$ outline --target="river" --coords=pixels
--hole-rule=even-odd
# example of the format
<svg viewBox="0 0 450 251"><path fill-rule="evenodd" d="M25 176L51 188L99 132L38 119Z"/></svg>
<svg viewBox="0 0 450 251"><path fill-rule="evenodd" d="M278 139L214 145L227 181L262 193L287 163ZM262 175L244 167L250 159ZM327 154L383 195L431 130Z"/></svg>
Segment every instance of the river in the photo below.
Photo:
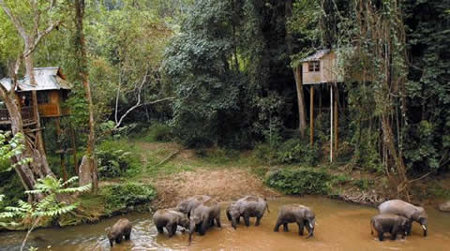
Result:
<svg viewBox="0 0 450 251"><path fill-rule="evenodd" d="M159 235L154 227L149 213L133 213L120 217L126 217L132 222L133 226L131 241L124 241L120 244L114 246L111 250L299 250L303 249L308 250L427 250L431 251L450 250L450 214L443 213L433 208L426 208L429 218L429 230L427 238L422 236L422 230L418 224L414 222L412 235L403 240L399 237L396 241L392 241L388 238L382 242L378 241L376 237L370 235L370 218L377 213L377 209L320 197L308 197L285 197L269 200L269 208L271 212L265 214L259 227L255 227L253 217L250 227L246 227L242 222L235 231L226 219L224 211L222 210L222 229L216 228L211 229L203 236L194 235L192 244L188 246L188 234L177 233L174 237L169 239L166 235ZM91 224L62 228L40 229L33 232L28 244L43 250L68 250L72 251L81 250L110 250L109 244L104 231L106 227L113 225L119 217L114 217L95 224ZM315 237L308 239L298 235L298 229L296 224L290 224L289 232L283 232L281 227L279 232L272 232L280 206L288 203L298 203L311 207L316 215L316 224ZM17 250L25 232L2 232L0 236L0 250ZM227 203L222 203L222 209L226 207Z"/></svg>

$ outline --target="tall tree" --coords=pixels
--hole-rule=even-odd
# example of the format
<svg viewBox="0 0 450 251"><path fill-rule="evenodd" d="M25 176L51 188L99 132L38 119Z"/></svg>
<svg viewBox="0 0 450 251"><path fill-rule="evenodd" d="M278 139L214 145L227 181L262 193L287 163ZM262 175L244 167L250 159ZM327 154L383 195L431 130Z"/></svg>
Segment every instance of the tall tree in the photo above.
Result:
<svg viewBox="0 0 450 251"><path fill-rule="evenodd" d="M88 103L89 119L89 131L86 154L79 169L80 173L80 185L85 185L86 182L92 182L92 188L94 191L98 189L98 173L94 157L95 137L94 111L90 85L86 49L86 45L83 27L83 20L85 12L85 0L75 0L75 15L76 33L74 41L76 49L76 53L78 56L78 62L77 62L80 80L82 81L85 90L87 103Z"/></svg>
<svg viewBox="0 0 450 251"><path fill-rule="evenodd" d="M0 5L7 16L16 29L21 38L24 45L21 57L25 63L26 73L31 85L36 86L36 81L34 75L34 71L33 56L36 48L44 37L60 25L62 19L54 20L52 13L56 11L57 1L52 0L41 3L34 0L29 1L30 7L21 9L19 4L15 5L16 9L12 10L4 0L0 0ZM33 172L38 178L53 174L48 165L42 135L41 123L38 108L36 90L32 90L32 95L33 111L35 127L33 130L36 134L28 141L35 141L27 143L28 153L32 155L33 161ZM19 109L12 94L13 94L17 85L17 74L19 67L19 61L18 60L12 72L11 70L13 82L9 95L6 90L2 87L1 94L6 104L11 117L11 125L13 133L23 132L23 124ZM32 177L22 172L22 181L26 184L26 189L30 189L29 185L34 185L36 177ZM32 18L24 19L20 16L29 12ZM49 22L42 29L42 20ZM42 12L47 14L44 19Z"/></svg>

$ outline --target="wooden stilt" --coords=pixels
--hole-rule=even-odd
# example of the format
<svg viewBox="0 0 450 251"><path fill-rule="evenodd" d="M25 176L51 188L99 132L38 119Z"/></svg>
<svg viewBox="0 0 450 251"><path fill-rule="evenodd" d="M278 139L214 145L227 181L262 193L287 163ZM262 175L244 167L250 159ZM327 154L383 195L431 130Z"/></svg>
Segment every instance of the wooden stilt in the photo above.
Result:
<svg viewBox="0 0 450 251"><path fill-rule="evenodd" d="M315 86L311 85L310 90L310 142L311 148L314 144L314 87Z"/></svg>
<svg viewBox="0 0 450 251"><path fill-rule="evenodd" d="M333 123L334 125L333 120L333 86L334 85L330 84L330 162L334 161L333 160Z"/></svg>
<svg viewBox="0 0 450 251"><path fill-rule="evenodd" d="M319 87L318 90L318 97L319 101L318 99L319 104L318 111L318 117L320 117L322 112L322 90L321 92L322 88L322 85L317 86Z"/></svg>
<svg viewBox="0 0 450 251"><path fill-rule="evenodd" d="M58 116L56 119L55 117L55 124L57 137L57 141L58 147L61 149L58 151L60 154L60 159L61 171L63 175L63 180L67 182L68 176L65 166L64 157L65 152L61 143L60 136L61 134L60 119Z"/></svg>
<svg viewBox="0 0 450 251"><path fill-rule="evenodd" d="M335 91L334 102L334 126L335 130L334 135L334 156L335 158L338 154L338 143L339 145L338 136L338 126L339 122L338 111L339 93L338 93L339 91L337 87L337 86L336 82L334 87Z"/></svg>
<svg viewBox="0 0 450 251"><path fill-rule="evenodd" d="M78 164L77 151L77 145L76 143L75 132L72 126L72 124L70 124L70 133L73 152L73 160L75 173L78 174L79 172Z"/></svg>

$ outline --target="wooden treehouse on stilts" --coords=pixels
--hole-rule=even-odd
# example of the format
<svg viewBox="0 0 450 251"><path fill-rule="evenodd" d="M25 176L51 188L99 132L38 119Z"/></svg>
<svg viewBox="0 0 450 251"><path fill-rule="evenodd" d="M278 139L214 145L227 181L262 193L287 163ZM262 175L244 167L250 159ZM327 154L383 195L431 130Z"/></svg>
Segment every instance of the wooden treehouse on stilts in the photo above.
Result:
<svg viewBox="0 0 450 251"><path fill-rule="evenodd" d="M327 49L316 51L314 54L302 59L300 63L298 71L301 72L301 86L308 86L310 95L309 99L310 103L309 111L310 125L310 144L314 145L314 129L315 123L314 118L316 109L319 113L323 110L329 110L330 116L330 162L333 162L333 160L336 155L339 145L339 92L339 84L343 82L343 78L338 74L337 63L337 56L334 51ZM328 99L321 96L324 92L329 94L329 109L322 107L323 100ZM319 109L314 108L316 99L319 103ZM319 90L319 97L315 98L315 90Z"/></svg>
<svg viewBox="0 0 450 251"><path fill-rule="evenodd" d="M63 108L62 104L67 98L72 87L70 83L66 81L66 77L63 74L61 68L57 67L40 67L34 69L34 73L36 84L32 86L28 77L17 81L17 85L14 91L15 93L16 101L20 108L26 140L27 144L31 144L32 146L36 146L36 132L45 129L44 127L39 128L37 121L33 113L33 108L32 91L36 91L39 116L42 119L54 121L58 140L62 131L60 125L60 119L70 113L69 109ZM11 123L9 113L2 101L0 99L0 129L8 130ZM74 151L74 160L76 166L76 154L74 149L61 149L55 152L61 154L61 167L64 178L67 179L67 173L64 166L64 154L69 151ZM13 88L13 81L9 78L2 78L0 83L8 92Z"/></svg>

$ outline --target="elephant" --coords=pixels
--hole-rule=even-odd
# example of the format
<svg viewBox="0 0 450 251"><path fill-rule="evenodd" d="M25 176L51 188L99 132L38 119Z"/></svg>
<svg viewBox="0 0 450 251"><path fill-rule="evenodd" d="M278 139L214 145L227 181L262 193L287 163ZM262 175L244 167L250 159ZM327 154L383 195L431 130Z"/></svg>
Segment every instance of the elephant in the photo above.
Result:
<svg viewBox="0 0 450 251"><path fill-rule="evenodd" d="M288 228L288 223L292 223L296 222L298 226L299 230L299 235L303 235L303 230L305 226L309 232L307 238L311 238L314 234L315 222L315 215L313 211L308 207L298 204L290 204L288 205L283 205L280 209L276 224L274 228L274 232L278 232L282 224L285 232L289 231Z"/></svg>
<svg viewBox="0 0 450 251"><path fill-rule="evenodd" d="M260 226L260 221L264 214L266 210L270 213L266 199L261 198L254 196L246 196L230 204L226 210L226 214L229 221L231 221L233 227L235 230L240 221L240 217L244 218L245 225L248 227L250 224L250 217L256 217L256 221L255 226Z"/></svg>
<svg viewBox="0 0 450 251"><path fill-rule="evenodd" d="M171 237L176 234L177 226L185 227L183 228L187 229L189 228L189 220L186 216L186 215L180 212L175 209L160 209L155 212L153 216L153 221L159 233L162 234L164 230L162 229L165 227L169 233L169 237Z"/></svg>
<svg viewBox="0 0 450 251"><path fill-rule="evenodd" d="M394 200L391 200L381 203L378 207L380 213L387 213L399 215L408 218L411 223L409 229L407 230L407 234L410 235L411 231L412 222L415 221L422 225L423 231L423 235L427 237L427 221L428 217L423 207L415 206L407 202L397 199Z"/></svg>
<svg viewBox="0 0 450 251"><path fill-rule="evenodd" d="M124 236L126 240L130 240L130 238L132 226L129 220L127 219L120 219L111 227L109 227L105 229L108 238L110 243L111 248L113 245L114 239L117 244L119 244Z"/></svg>
<svg viewBox="0 0 450 251"><path fill-rule="evenodd" d="M384 237L384 233L389 232L391 235L391 239L395 241L397 234L401 234L403 239L407 235L407 231L411 226L411 222L405 217L393 214L380 214L375 216L371 220L371 233L373 236L373 230L377 230L379 241L383 241Z"/></svg>
<svg viewBox="0 0 450 251"><path fill-rule="evenodd" d="M220 216L220 206L217 201L213 199L209 199L191 210L190 215L189 240L189 244L192 240L192 234L196 231L201 235L205 234L208 228L213 226L215 221L218 227L221 227Z"/></svg>
<svg viewBox="0 0 450 251"><path fill-rule="evenodd" d="M202 203L211 199L211 197L206 195L196 195L191 197L190 197L178 203L177 207L175 208L179 211L187 215L188 218L190 218L190 212L195 208Z"/></svg>

